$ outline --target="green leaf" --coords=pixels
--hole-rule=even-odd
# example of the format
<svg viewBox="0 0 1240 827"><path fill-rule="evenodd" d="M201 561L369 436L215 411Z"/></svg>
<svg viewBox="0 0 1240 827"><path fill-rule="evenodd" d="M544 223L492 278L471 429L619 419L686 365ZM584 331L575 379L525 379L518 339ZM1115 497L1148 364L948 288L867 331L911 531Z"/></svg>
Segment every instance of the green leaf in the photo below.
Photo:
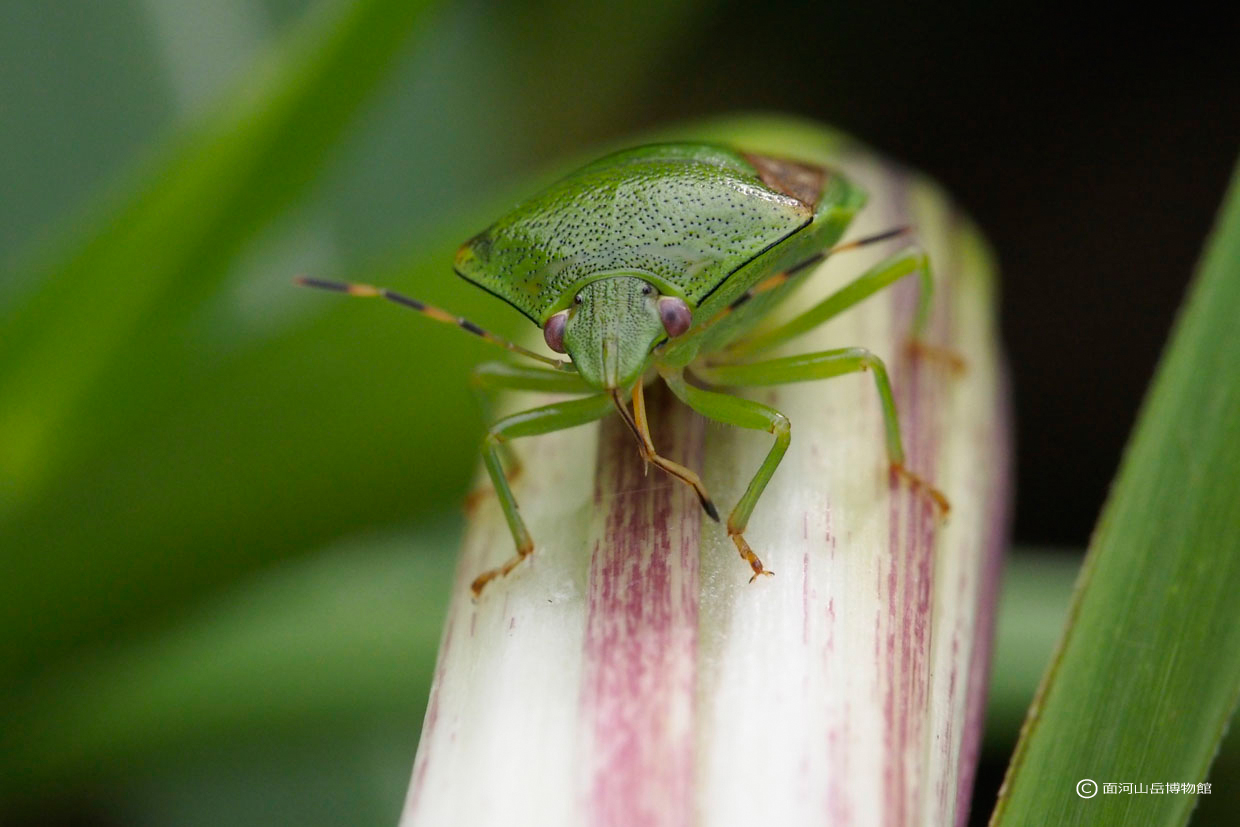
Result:
<svg viewBox="0 0 1240 827"><path fill-rule="evenodd" d="M1239 170L1140 417L1080 576L1065 634L1028 717L992 822L997 825L1056 824L1166 824L1186 822L1196 795L1106 793L1104 783L1203 782L1240 692L1240 447L1240 181ZM1087 800L1077 794L1076 784L1084 778L1098 783L1100 792Z"/></svg>
<svg viewBox="0 0 1240 827"><path fill-rule="evenodd" d="M78 611L89 618L93 606L118 598L98 590L120 558L121 542L105 545L82 517L96 500L113 498L111 516L132 526L117 539L140 533L159 509L136 513L125 476L110 478L116 460L91 464L91 460L152 412L148 388L182 390L190 381L182 366L159 357L185 346L186 325L223 280L237 251L306 188L367 96L375 90L430 4L403 0L365 0L323 6L265 56L238 92L146 166L126 192L107 199L59 250L19 283L35 285L29 295L16 297L0 323L0 545L13 556L10 583L16 596L0 612L0 629L29 628L58 591L68 624L39 622L0 661L0 683L45 657ZM74 547L54 544L46 525L82 527L85 535ZM180 543L164 526L161 557ZM79 591L44 587L64 578ZM179 465L171 464L185 477L195 474L193 466ZM147 454L146 471L164 459Z"/></svg>
<svg viewBox="0 0 1240 827"><path fill-rule="evenodd" d="M247 78L247 84L216 113L181 138L140 177L144 182L133 193L97 211L83 241L45 265L36 290L6 322L0 353L0 399L8 400L0 412L0 515L37 496L92 430L71 421L91 418L81 401L112 378L122 379L133 332L161 317L161 327L184 319L196 299L208 294L225 274L224 263L309 182L368 92L376 86L430 3L401 0L365 0L344 6L338 15L316 15L272 52Z"/></svg>
<svg viewBox="0 0 1240 827"><path fill-rule="evenodd" d="M92 782L180 760L185 752L230 743L236 745L293 734L319 733L400 721L412 750L440 635L438 625L452 593L453 553L460 534L456 520L440 519L417 524L398 534L353 539L254 578L206 602L169 627L115 643L64 664L6 703L1 745L0 800L17 793L25 795L90 775Z"/></svg>
<svg viewBox="0 0 1240 827"><path fill-rule="evenodd" d="M990 671L984 732L987 747L1004 756L1011 751L1025 714L1035 694L1042 674L1050 660L1066 617L1075 579L1079 571L1084 550L1073 553L1063 549L1016 547L1009 552L1005 561Z"/></svg>

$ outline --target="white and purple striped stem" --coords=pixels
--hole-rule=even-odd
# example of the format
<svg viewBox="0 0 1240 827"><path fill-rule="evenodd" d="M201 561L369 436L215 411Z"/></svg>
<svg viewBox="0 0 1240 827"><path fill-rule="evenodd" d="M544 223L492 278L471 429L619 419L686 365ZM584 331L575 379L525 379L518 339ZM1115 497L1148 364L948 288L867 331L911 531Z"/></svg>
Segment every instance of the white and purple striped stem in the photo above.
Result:
<svg viewBox="0 0 1240 827"><path fill-rule="evenodd" d="M755 510L745 536L776 576L753 583L722 526L705 519L692 492L655 471L646 475L632 436L618 420L513 443L526 468L513 486L538 548L533 558L472 602L469 580L512 554L509 532L494 497L483 497L471 514L402 825L925 825L963 824L967 813L979 744L1008 490L1008 434L995 323L992 267L983 242L933 186L865 156L853 155L833 161L872 194L849 237L911 223L935 265L937 290L928 341L965 357L964 373L905 348L918 285L909 278L782 349L785 354L863 345L888 362L911 470L934 482L951 500L950 516L940 519L930 501L888 472L879 402L869 373L752 392L791 418L792 446ZM659 452L701 472L722 513L733 505L769 448L770 436L707 423L662 392L650 399L652 429ZM835 256L815 273L785 312L809 305L896 248L893 244Z"/></svg>

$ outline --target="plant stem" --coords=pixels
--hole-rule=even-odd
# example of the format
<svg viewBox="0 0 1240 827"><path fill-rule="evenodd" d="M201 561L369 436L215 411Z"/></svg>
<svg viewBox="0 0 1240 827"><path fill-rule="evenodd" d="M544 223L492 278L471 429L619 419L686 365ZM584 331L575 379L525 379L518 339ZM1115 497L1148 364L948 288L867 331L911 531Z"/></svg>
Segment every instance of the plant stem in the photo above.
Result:
<svg viewBox="0 0 1240 827"><path fill-rule="evenodd" d="M910 469L932 480L952 500L950 519L941 518L930 499L888 472L879 402L869 374L765 389L753 396L787 414L793 424L793 446L755 510L746 537L776 576L753 583L722 527L704 518L692 492L655 472L646 475L628 430L616 419L514 445L526 465L514 488L537 545L534 558L472 603L469 580L511 553L511 541L493 495L481 494L472 512L402 825L953 824L964 823L978 750L1007 500L1007 433L1004 391L995 340L990 260L977 235L933 187L856 150L832 159L869 189L872 199L850 236L912 222L935 264L938 287L928 341L964 356L965 372L904 347L918 297L911 279L796 341L788 354L861 344L885 359L892 375ZM658 450L701 473L721 509L732 507L770 446L768 435L708 424L665 394L651 394L650 417ZM806 307L873 262L868 251L829 260L786 310Z"/></svg>

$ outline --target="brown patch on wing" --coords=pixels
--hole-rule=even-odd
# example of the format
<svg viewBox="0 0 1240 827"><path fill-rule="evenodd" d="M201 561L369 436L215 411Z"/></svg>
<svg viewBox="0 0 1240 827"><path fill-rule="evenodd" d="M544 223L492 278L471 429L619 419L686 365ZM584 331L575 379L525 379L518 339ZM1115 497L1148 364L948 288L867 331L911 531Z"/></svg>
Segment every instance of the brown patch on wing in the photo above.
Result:
<svg viewBox="0 0 1240 827"><path fill-rule="evenodd" d="M745 159L754 167L764 184L774 190L796 199L812 208L816 206L821 196L828 172L823 168L795 161L754 154L744 154Z"/></svg>

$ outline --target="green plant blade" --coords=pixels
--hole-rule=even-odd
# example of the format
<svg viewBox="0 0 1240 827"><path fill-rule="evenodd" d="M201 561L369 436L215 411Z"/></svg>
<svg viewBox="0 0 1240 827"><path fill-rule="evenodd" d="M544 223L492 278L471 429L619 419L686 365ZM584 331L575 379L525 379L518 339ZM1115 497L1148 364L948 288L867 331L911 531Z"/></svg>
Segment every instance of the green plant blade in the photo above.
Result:
<svg viewBox="0 0 1240 827"><path fill-rule="evenodd" d="M45 264L39 278L21 280L38 286L6 320L0 346L0 468L0 516L36 498L99 428L112 405L92 406L101 388L118 397L141 387L126 368L144 348L159 344L157 335L135 342L135 330L156 333L182 321L224 276L229 258L312 179L367 94L376 87L430 2L364 0L312 18L272 51L248 78L245 87L144 171L142 186L97 212L84 236Z"/></svg>
<svg viewBox="0 0 1240 827"><path fill-rule="evenodd" d="M34 285L30 294L16 298L0 319L0 542L6 555L13 598L0 611L0 623L17 642L0 655L0 685L76 639L62 631L80 612L82 629L98 623L100 605L141 605L140 601L108 594L109 579L135 582L124 573L126 540L167 515L194 513L192 505L137 507L126 479L112 476L118 460L107 451L134 458L141 452L123 443L153 427L140 419L159 409L155 387L172 394L197 386L185 362L166 357L188 351L186 325L219 288L236 253L311 182L362 103L376 89L430 4L388 0L325 5L263 57L241 90L177 140L77 228L22 283ZM110 541L89 530L72 545L57 544L52 532L40 530L53 508L62 511L56 525L85 527L91 502L115 498L108 516L129 524ZM31 623L54 600L70 622ZM159 556L184 544L164 521ZM147 455L140 480L172 462ZM191 440L220 452L220 442L197 435ZM217 416L214 431L225 427Z"/></svg>
<svg viewBox="0 0 1240 827"><path fill-rule="evenodd" d="M447 609L458 528L455 519L420 522L400 532L354 538L268 571L201 603L174 622L66 662L5 704L0 740L0 800L47 795L74 784L104 784L142 768L167 767L208 746L232 743L241 753L286 735L312 735L399 722L416 732L419 704L409 704L409 695L426 697L439 634L437 622Z"/></svg>
<svg viewBox="0 0 1240 827"><path fill-rule="evenodd" d="M1028 716L993 818L993 825L1060 824L1173 824L1186 822L1196 800L1195 794L1107 792L1106 784L1196 784L1204 780L1240 690L1240 417L1240 178L1237 174L1141 414L1080 575L1066 631ZM1087 800L1076 792L1081 779L1096 781L1099 791Z"/></svg>

